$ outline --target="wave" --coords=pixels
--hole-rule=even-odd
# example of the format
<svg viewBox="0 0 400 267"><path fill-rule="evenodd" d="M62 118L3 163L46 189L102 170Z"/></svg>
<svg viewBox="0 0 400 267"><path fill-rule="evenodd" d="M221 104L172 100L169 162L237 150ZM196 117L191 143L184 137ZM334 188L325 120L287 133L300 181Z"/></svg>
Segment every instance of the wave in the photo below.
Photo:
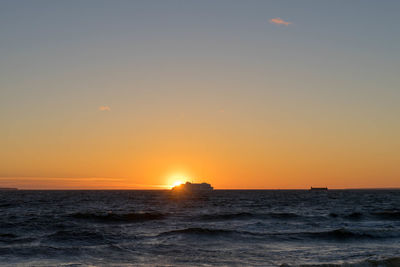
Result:
<svg viewBox="0 0 400 267"><path fill-rule="evenodd" d="M242 219L246 219L255 217L255 215L251 213L245 212L241 212L237 213L231 213L213 214L206 214L199 216L199 218L198 219L206 221L221 220L227 220Z"/></svg>
<svg viewBox="0 0 400 267"><path fill-rule="evenodd" d="M286 233L264 232L255 232L235 230L206 228L195 227L193 228L187 228L163 232L157 236L174 235L185 235L208 236L231 236L233 235L243 237L249 237L259 239L265 239L293 241L304 240L321 240L344 241L386 238L399 237L394 232L373 230L367 231L363 231L351 230L343 228L328 231L312 232L290 232Z"/></svg>
<svg viewBox="0 0 400 267"><path fill-rule="evenodd" d="M379 260L375 260L369 259L354 263L331 264L307 264L295 265L283 264L279 266L282 267L396 267L400 266L400 257L394 257L392 258L388 258Z"/></svg>
<svg viewBox="0 0 400 267"><path fill-rule="evenodd" d="M364 218L366 216L363 213L359 212L351 212L353 213L345 214L329 213L329 215L328 216L332 218L343 218L349 220L360 220Z"/></svg>
<svg viewBox="0 0 400 267"><path fill-rule="evenodd" d="M294 213L269 213L264 215L271 218L282 219L289 219L301 217L301 216Z"/></svg>
<svg viewBox="0 0 400 267"><path fill-rule="evenodd" d="M349 220L358 220L371 218L371 217L382 220L400 220L400 211L398 210L383 210L385 211L371 212L369 213L353 212L349 214L343 214L331 213L330 212L329 217L334 218L343 218Z"/></svg>
<svg viewBox="0 0 400 267"><path fill-rule="evenodd" d="M115 213L108 213L104 214L94 213L77 213L71 214L71 218L72 217L76 219L90 220L94 221L107 223L108 222L124 222L128 223L135 222L141 222L153 220L160 220L164 219L167 215L160 213L155 213L147 212L145 213L121 213L123 214Z"/></svg>
<svg viewBox="0 0 400 267"><path fill-rule="evenodd" d="M213 221L234 220L257 219L278 219L283 220L300 219L315 218L318 216L304 216L293 213L288 212L288 213L283 212L261 213L239 212L235 213L226 213L204 214L193 218L202 221ZM364 213L358 212L354 212L346 214L329 213L327 217L334 218L340 218L353 221L364 220L371 218L371 216L384 220L400 220L400 211L381 211L383 212ZM318 218L322 219L323 215Z"/></svg>
<svg viewBox="0 0 400 267"><path fill-rule="evenodd" d="M330 230L332 231L314 232L306 232L301 235L312 237L324 239L343 239L341 240L348 239L361 239L378 238L379 236L371 233L359 231L350 230L343 228L339 228L341 229Z"/></svg>
<svg viewBox="0 0 400 267"><path fill-rule="evenodd" d="M398 238L399 234L396 230L378 229L362 229L364 230L356 229L352 229L341 228L337 229L325 231L313 232L305 232L281 234L296 239L310 239L338 241L352 241L372 239L377 239Z"/></svg>
<svg viewBox="0 0 400 267"><path fill-rule="evenodd" d="M29 243L35 241L35 238L29 237L21 237L17 235L10 233L0 233L0 243L11 244L16 244Z"/></svg>
<svg viewBox="0 0 400 267"><path fill-rule="evenodd" d="M10 233L0 233L0 239L7 238L16 238L18 237L14 234Z"/></svg>
<svg viewBox="0 0 400 267"><path fill-rule="evenodd" d="M64 242L68 243L75 242L89 244L98 243L102 243L106 240L105 239L104 235L98 232L94 231L82 230L83 231L69 230L62 230L51 234L46 237L47 240L58 242Z"/></svg>
<svg viewBox="0 0 400 267"><path fill-rule="evenodd" d="M400 211L396 210L386 210L388 211L374 212L370 214L380 219L387 220L400 220Z"/></svg>
<svg viewBox="0 0 400 267"><path fill-rule="evenodd" d="M344 218L352 220L358 220L362 219L364 215L362 213L358 212L354 212L352 213L351 213L347 215L344 216Z"/></svg>
<svg viewBox="0 0 400 267"><path fill-rule="evenodd" d="M243 212L239 212L237 213L224 213L208 214L200 215L197 219L204 221L210 221L231 220L252 219L292 219L301 217L301 216L294 213L255 213Z"/></svg>
<svg viewBox="0 0 400 267"><path fill-rule="evenodd" d="M192 227L194 228L188 228L176 230L173 230L161 233L159 236L170 235L182 234L193 235L213 235L211 236L220 235L229 235L237 233L240 233L240 231L231 230L219 229L202 228L196 227Z"/></svg>

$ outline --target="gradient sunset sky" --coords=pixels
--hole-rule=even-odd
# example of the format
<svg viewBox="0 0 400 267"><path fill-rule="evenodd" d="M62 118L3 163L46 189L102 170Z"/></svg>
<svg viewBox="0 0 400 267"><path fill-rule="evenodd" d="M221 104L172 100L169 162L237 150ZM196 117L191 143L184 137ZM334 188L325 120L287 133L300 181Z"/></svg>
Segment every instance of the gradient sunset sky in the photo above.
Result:
<svg viewBox="0 0 400 267"><path fill-rule="evenodd" d="M259 188L263 189L306 188L313 186L327 186L331 188L400 187L400 1L232 1L189 1L11 1L0 1L0 186L40 189L116 188L162 189L179 180L207 181L217 188Z"/></svg>

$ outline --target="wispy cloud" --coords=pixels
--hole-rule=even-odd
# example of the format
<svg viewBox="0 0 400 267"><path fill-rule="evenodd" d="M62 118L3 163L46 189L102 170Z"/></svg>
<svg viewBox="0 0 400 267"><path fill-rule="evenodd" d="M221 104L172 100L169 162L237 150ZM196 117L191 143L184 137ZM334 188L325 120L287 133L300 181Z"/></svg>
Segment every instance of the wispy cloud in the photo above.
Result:
<svg viewBox="0 0 400 267"><path fill-rule="evenodd" d="M108 106L100 106L99 109L101 111L111 111L111 108Z"/></svg>
<svg viewBox="0 0 400 267"><path fill-rule="evenodd" d="M269 20L270 23L278 25L282 25L287 26L293 23L286 21L285 21L282 19L278 17L279 18L273 18Z"/></svg>
<svg viewBox="0 0 400 267"><path fill-rule="evenodd" d="M23 189L94 189L167 189L171 187L170 185L150 184L140 184L132 183L130 178L94 177L64 177L60 176L56 177L28 177L30 176L22 177L16 176L12 177L4 176L0 176L0 187L7 187Z"/></svg>

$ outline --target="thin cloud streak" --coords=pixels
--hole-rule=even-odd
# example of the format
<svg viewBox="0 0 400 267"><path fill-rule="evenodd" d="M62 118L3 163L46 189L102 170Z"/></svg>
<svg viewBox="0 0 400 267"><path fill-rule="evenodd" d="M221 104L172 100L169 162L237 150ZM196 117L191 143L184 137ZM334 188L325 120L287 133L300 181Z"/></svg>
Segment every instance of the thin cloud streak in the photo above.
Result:
<svg viewBox="0 0 400 267"><path fill-rule="evenodd" d="M268 21L273 24L280 25L288 26L293 23L286 21L285 21L282 19L278 17L279 18L273 18Z"/></svg>
<svg viewBox="0 0 400 267"><path fill-rule="evenodd" d="M99 109L101 111L111 111L111 108L108 106L100 106Z"/></svg>
<svg viewBox="0 0 400 267"><path fill-rule="evenodd" d="M131 183L129 178L120 178L86 177L70 177L72 178L63 177L0 177L0 187L9 187L21 189L28 189L37 190L41 189L56 190L62 189L75 190L79 189L86 190L94 190L98 189L111 190L115 189L122 190L132 190L155 189L170 189L171 185L153 184L143 184Z"/></svg>

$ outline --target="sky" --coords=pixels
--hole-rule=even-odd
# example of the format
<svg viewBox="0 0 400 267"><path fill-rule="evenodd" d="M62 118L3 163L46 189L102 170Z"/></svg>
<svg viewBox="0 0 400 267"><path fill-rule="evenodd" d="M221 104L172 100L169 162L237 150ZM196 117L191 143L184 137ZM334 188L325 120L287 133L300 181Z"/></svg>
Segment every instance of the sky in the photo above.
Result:
<svg viewBox="0 0 400 267"><path fill-rule="evenodd" d="M232 0L104 1L99 0L39 1L1 0L0 9L0 185L31 189L164 189L178 181L210 182L216 189L299 189L325 185L331 188L367 188L400 187L400 74L400 23L398 18L400 1L322 1L236 1Z"/></svg>

